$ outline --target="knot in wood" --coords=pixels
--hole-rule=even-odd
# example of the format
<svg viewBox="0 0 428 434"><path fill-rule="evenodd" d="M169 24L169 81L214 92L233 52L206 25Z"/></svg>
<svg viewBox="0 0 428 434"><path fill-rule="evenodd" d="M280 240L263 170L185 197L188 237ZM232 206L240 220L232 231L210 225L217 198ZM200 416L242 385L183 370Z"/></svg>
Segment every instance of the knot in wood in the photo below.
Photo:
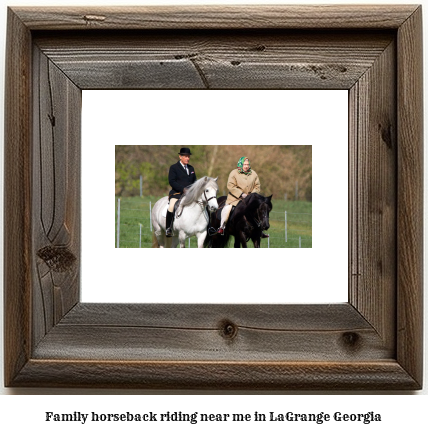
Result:
<svg viewBox="0 0 428 434"><path fill-rule="evenodd" d="M93 15L86 15L83 17L84 21L88 24L90 22L102 22L106 20L106 18L105 16Z"/></svg>
<svg viewBox="0 0 428 434"><path fill-rule="evenodd" d="M388 122L387 121L385 125L381 124L378 125L382 140L390 150L393 148L393 130L392 125Z"/></svg>
<svg viewBox="0 0 428 434"><path fill-rule="evenodd" d="M235 324L228 320L222 320L219 326L220 332L220 334L226 339L232 339L236 336L238 331L238 327Z"/></svg>
<svg viewBox="0 0 428 434"><path fill-rule="evenodd" d="M357 350L361 344L361 340L360 335L354 332L346 332L342 334L341 339L343 345L344 345L346 349L351 350Z"/></svg>
<svg viewBox="0 0 428 434"><path fill-rule="evenodd" d="M49 246L45 246L37 251L37 255L47 264L51 271L60 272L64 272L70 269L73 265L76 260L75 255L66 247Z"/></svg>

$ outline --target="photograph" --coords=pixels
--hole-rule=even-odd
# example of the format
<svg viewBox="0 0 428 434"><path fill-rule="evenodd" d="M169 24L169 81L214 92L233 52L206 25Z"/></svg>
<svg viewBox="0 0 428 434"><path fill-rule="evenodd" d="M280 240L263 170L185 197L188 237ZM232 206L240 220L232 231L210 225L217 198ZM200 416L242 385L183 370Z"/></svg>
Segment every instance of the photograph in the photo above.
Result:
<svg viewBox="0 0 428 434"><path fill-rule="evenodd" d="M267 145L263 146L251 145L195 145L191 148L171 146L134 146L118 145L115 149L115 198L116 202L115 245L122 248L143 247L192 247L219 248L230 247L281 248L312 247L312 145Z"/></svg>

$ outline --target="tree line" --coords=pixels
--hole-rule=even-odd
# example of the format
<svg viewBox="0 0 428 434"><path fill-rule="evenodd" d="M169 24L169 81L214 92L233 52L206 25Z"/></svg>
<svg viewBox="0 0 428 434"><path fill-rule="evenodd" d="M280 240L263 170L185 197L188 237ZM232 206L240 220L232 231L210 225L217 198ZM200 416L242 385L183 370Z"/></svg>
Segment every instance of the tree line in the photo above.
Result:
<svg viewBox="0 0 428 434"><path fill-rule="evenodd" d="M293 146L271 145L252 146L238 145L185 145L190 148L192 153L190 163L194 167L198 179L203 176L218 177L219 195L227 194L226 186L229 174L236 166L240 157L245 156L250 159L252 169L256 171L260 179L262 194L267 195L273 194L275 199L301 200L312 201L312 146L308 145ZM143 180L143 196L161 196L166 195L170 189L168 181L169 167L179 160L178 155L181 145L143 145L139 146L117 145L115 149L115 196L136 196L140 194L140 175Z"/></svg>

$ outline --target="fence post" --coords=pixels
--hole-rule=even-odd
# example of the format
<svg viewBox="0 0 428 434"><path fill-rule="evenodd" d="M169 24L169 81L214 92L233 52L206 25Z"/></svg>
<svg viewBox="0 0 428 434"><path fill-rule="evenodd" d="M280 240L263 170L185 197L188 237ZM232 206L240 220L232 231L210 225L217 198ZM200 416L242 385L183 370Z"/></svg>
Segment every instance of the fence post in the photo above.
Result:
<svg viewBox="0 0 428 434"><path fill-rule="evenodd" d="M140 197L144 196L143 195L143 177L144 176L140 175Z"/></svg>
<svg viewBox="0 0 428 434"><path fill-rule="evenodd" d="M139 235L139 248L141 248L142 234L142 225L140 222L139 227L140 227L139 230L140 228Z"/></svg>
<svg viewBox="0 0 428 434"><path fill-rule="evenodd" d="M118 202L117 217L117 248L119 248L120 230L120 198L118 198Z"/></svg>
<svg viewBox="0 0 428 434"><path fill-rule="evenodd" d="M150 210L149 208L150 220L150 230L152 233L152 223L151 208L151 201L149 202L149 206Z"/></svg>
<svg viewBox="0 0 428 434"><path fill-rule="evenodd" d="M301 248L301 236L299 236L299 248Z"/></svg>
<svg viewBox="0 0 428 434"><path fill-rule="evenodd" d="M287 235L287 211L285 211L285 242L287 243L288 238Z"/></svg>
<svg viewBox="0 0 428 434"><path fill-rule="evenodd" d="M188 239L188 246L190 249L190 236Z"/></svg>

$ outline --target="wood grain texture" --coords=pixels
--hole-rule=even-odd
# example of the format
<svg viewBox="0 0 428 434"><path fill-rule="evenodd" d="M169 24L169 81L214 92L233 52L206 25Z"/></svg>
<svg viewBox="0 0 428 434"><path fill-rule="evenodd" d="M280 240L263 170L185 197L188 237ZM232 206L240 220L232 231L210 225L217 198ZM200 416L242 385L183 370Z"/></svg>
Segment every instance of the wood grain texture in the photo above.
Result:
<svg viewBox="0 0 428 434"><path fill-rule="evenodd" d="M397 132L395 98L396 87L395 62L396 52L395 43L391 42L374 64L358 81L350 92L351 105L349 114L352 134L350 138L350 214L351 278L350 301L377 331L384 341L392 350L395 346L396 312L396 273L397 241L395 228L397 224L396 216L397 196L396 190L397 176Z"/></svg>
<svg viewBox="0 0 428 434"><path fill-rule="evenodd" d="M267 28L274 29L355 28L397 29L416 9L416 5L353 5L277 5L268 7L253 5L237 6L211 5L204 6L116 7L51 7L44 8L14 7L13 10L27 27L33 30L96 29L199 29L210 28L221 29L227 28L254 29Z"/></svg>
<svg viewBox="0 0 428 434"><path fill-rule="evenodd" d="M132 362L112 362L100 360L88 361L69 360L65 361L55 360L30 360L15 379L15 386L90 387L115 388L174 389L271 390L390 390L398 389L411 391L419 386L398 363L391 361L359 363L332 363L326 362L312 363L308 362L292 363L278 361L274 363L250 362Z"/></svg>
<svg viewBox="0 0 428 434"><path fill-rule="evenodd" d="M31 134L29 124L31 117L30 91L31 75L31 41L29 31L14 14L9 11L7 29L7 43L9 47L13 44L15 50L6 50L5 89L5 142L4 165L4 228L4 286L5 290L4 299L5 342L4 347L5 356L4 373L6 384L10 382L22 368L30 356L31 335L30 331L31 293L32 282L31 269L31 220L30 167L31 155L29 146Z"/></svg>
<svg viewBox="0 0 428 434"><path fill-rule="evenodd" d="M393 32L387 31L381 34L368 32L272 31L261 31L250 34L231 31L139 32L137 36L124 33L118 40L118 35L103 34L102 38L97 38L86 32L82 32L79 38L62 37L55 32L48 36L37 37L34 42L64 73L73 82L82 89L108 88L113 89L282 89L349 89L372 65L394 38Z"/></svg>
<svg viewBox="0 0 428 434"><path fill-rule="evenodd" d="M366 361L374 357L378 360L394 358L394 353L385 346L380 336L350 304L334 305L299 305L293 306L263 305L138 305L80 304L55 327L38 346L33 355L37 359L103 360L192 361L245 361L249 362L286 361L343 361L347 362Z"/></svg>
<svg viewBox="0 0 428 434"><path fill-rule="evenodd" d="M33 53L33 93L34 97L33 120L33 205L33 248L36 253L33 258L34 276L33 309L44 314L33 317L33 346L37 345L41 338L64 317L64 315L79 301L80 276L78 258L80 251L80 153L81 91L44 55L34 46Z"/></svg>
<svg viewBox="0 0 428 434"><path fill-rule="evenodd" d="M422 387L422 102L421 10L415 6L387 6L148 8L16 8L9 10L6 87L5 184L5 337L5 382L7 386L38 386L260 389L417 389ZM80 215L80 129L81 89L90 88L244 88L349 88L350 201L349 303L334 305L95 305L79 303Z"/></svg>
<svg viewBox="0 0 428 434"><path fill-rule="evenodd" d="M398 77L398 138L400 145L398 152L398 250L397 265L398 269L397 298L400 307L397 320L397 341L398 345L397 358L403 366L418 382L422 384L423 356L422 340L423 320L423 131L422 17L421 6L400 28L398 35L398 43L399 51L397 71Z"/></svg>
<svg viewBox="0 0 428 434"><path fill-rule="evenodd" d="M241 327L250 327L256 329L285 330L310 330L329 331L333 330L346 331L353 329L368 329L372 328L359 313L356 309L347 303L326 305L291 304L286 306L265 304L246 305L208 304L124 304L78 303L61 322L65 325L112 326L127 326L164 328L183 328L217 330L225 321L229 321Z"/></svg>

